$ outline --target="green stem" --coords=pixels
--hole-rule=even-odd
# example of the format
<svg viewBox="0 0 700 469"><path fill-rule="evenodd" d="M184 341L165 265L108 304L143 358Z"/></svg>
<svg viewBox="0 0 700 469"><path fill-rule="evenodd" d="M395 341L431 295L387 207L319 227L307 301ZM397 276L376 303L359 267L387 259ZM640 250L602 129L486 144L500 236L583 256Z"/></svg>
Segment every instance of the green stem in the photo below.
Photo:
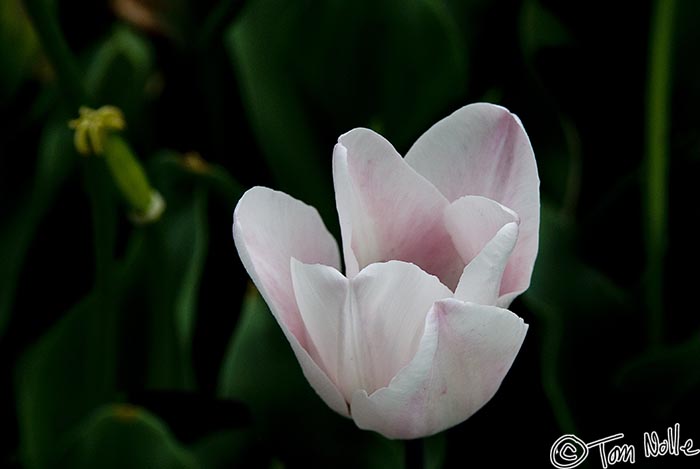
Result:
<svg viewBox="0 0 700 469"><path fill-rule="evenodd" d="M405 463L404 467L407 469L424 469L424 439L413 439L404 441L405 455Z"/></svg>
<svg viewBox="0 0 700 469"><path fill-rule="evenodd" d="M94 250L96 266L95 286L98 292L106 292L111 289L114 258L113 248L115 240L116 224L116 213L114 197L111 190L110 179L105 163L97 158L90 157L85 159L85 166L84 177L86 189L90 196L90 202L93 227Z"/></svg>
<svg viewBox="0 0 700 469"><path fill-rule="evenodd" d="M109 135L105 140L105 147L103 156L110 170L112 178L119 189L123 197L134 210L140 213L144 213L148 211L153 191L143 168L125 140L120 135Z"/></svg>
<svg viewBox="0 0 700 469"><path fill-rule="evenodd" d="M206 184L206 185L212 189L215 194L231 207L233 207L247 189L238 181L223 167L219 165L207 163L208 169L201 173L192 173L201 178ZM170 154L166 154L152 160L153 164L158 165L169 165L183 170L181 162L177 157Z"/></svg>
<svg viewBox="0 0 700 469"><path fill-rule="evenodd" d="M45 0L25 0L26 10L33 24L43 49L48 59L54 68L60 88L71 107L77 110L79 106L86 104L87 93L82 82L76 60L71 52L58 24L56 10ZM109 209L112 204L105 206L105 188L98 183L99 169L91 157L85 161L85 178L87 190L90 195L91 211L93 221L96 261L96 288L100 291L109 285L112 259L113 233L108 232L114 223L111 219L113 215ZM105 297L104 292L97 297Z"/></svg>
<svg viewBox="0 0 700 469"><path fill-rule="evenodd" d="M55 71L60 89L72 108L77 109L81 105L86 104L87 94L82 82L80 73L76 61L67 44L56 19L58 14L53 7L55 2L49 2L45 0L25 0L25 6L40 42L43 50Z"/></svg>
<svg viewBox="0 0 700 469"><path fill-rule="evenodd" d="M667 246L668 167L669 149L670 100L671 92L670 83L673 15L675 10L675 0L656 0L650 39L646 111L647 115L645 168L646 248L647 253L645 287L647 304L649 309L648 324L649 341L652 347L660 345L663 339L663 302L664 262Z"/></svg>
<svg viewBox="0 0 700 469"><path fill-rule="evenodd" d="M562 316L558 311L547 304L538 300L532 295L527 295L526 300L528 306L537 316L541 324L542 334L542 341L540 353L540 361L543 388L551 407L559 428L565 433L577 433L575 422L566 398L566 394L560 379L561 373L559 359L564 338Z"/></svg>
<svg viewBox="0 0 700 469"><path fill-rule="evenodd" d="M95 385L100 389L111 389L115 378L114 374L116 355L116 335L112 332L117 325L117 312L115 298L115 266L114 251L116 228L116 202L109 179L109 175L105 163L96 158L90 157L84 160L84 180L90 203L93 232L95 263L95 274L94 287L96 306L90 315L86 329L91 356L89 359L95 363L93 366L102 372Z"/></svg>
<svg viewBox="0 0 700 469"><path fill-rule="evenodd" d="M560 368L558 359L562 342L563 328L560 316L553 314L548 314L548 320L544 326L543 339L541 347L541 366L542 378L544 390L552 408L557 423L562 431L568 433L575 433L576 429L572 415L566 399L565 394L560 381Z"/></svg>
<svg viewBox="0 0 700 469"><path fill-rule="evenodd" d="M581 143L579 133L571 120L562 115L560 120L567 146L569 157L569 161L566 186L562 206L562 214L566 220L574 220L581 190L582 159L581 150Z"/></svg>

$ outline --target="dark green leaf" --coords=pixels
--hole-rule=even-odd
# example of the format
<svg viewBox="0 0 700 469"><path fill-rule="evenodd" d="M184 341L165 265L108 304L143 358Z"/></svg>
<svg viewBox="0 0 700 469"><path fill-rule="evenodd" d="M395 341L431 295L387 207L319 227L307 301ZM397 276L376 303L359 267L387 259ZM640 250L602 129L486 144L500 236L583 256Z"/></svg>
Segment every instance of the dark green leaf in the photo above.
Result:
<svg viewBox="0 0 700 469"><path fill-rule="evenodd" d="M33 29L23 9L21 0L5 0L0 3L0 71L0 103L5 104L7 99L12 95L26 74L33 59L37 58L38 46L37 39Z"/></svg>
<svg viewBox="0 0 700 469"><path fill-rule="evenodd" d="M628 298L611 281L599 272L583 263L576 254L573 224L549 205L543 204L541 212L540 249L530 288L524 295L525 302L535 314L542 336L541 350L542 384L562 431L575 432L574 416L568 402L575 400L577 385L589 378L593 371L599 375L612 370L590 369L599 364L599 357L618 347L617 331L611 328L603 333L600 323L610 324L610 317L622 317L629 314ZM586 355L580 354L580 347L586 347Z"/></svg>
<svg viewBox="0 0 700 469"><path fill-rule="evenodd" d="M225 469L236 467L243 466L244 462L254 460L255 456L252 453L255 443L255 433L249 430L229 430L215 433L204 438L197 442L192 448L202 466L208 469Z"/></svg>
<svg viewBox="0 0 700 469"><path fill-rule="evenodd" d="M462 41L454 19L442 1L405 2L400 0L379 2L383 7L379 30L379 43L369 44L366 49L355 53L370 53L373 57L369 68L360 68L356 73L364 73L368 70L377 70L379 105L375 117L382 126L383 133L399 148L406 148L436 120L455 110L455 100L466 90L467 78L467 50ZM369 2L370 12L376 8L375 2ZM365 12L360 12L359 19L365 18Z"/></svg>
<svg viewBox="0 0 700 469"><path fill-rule="evenodd" d="M636 396L643 395L648 405L657 417L662 416L667 413L683 398L697 392L700 387L700 368L697 363L700 356L700 337L696 336L686 342L678 345L664 347L644 353L627 363L620 371L617 377L616 384L623 393L631 393Z"/></svg>
<svg viewBox="0 0 700 469"><path fill-rule="evenodd" d="M526 294L537 302L558 310L568 317L582 315L589 320L612 309L623 309L628 300L620 289L601 273L582 262L575 252L574 225L551 206L545 203L541 210L540 248L530 287Z"/></svg>
<svg viewBox="0 0 700 469"><path fill-rule="evenodd" d="M286 56L292 58L289 68L293 73L290 78L298 80L301 95L313 103L309 110L322 114L315 119L328 120L340 133L359 126L371 127L383 134L399 149L405 149L438 118L453 110L454 100L465 90L467 53L454 20L443 3L438 1L405 2L398 0L365 1L352 2L328 2L319 8L296 7L303 19L292 24L292 37L297 38L286 46L291 50ZM337 39L329 43L328 36Z"/></svg>
<svg viewBox="0 0 700 469"><path fill-rule="evenodd" d="M85 86L97 105L113 105L119 107L125 114L129 133L139 132L144 117L143 112L147 98L146 93L149 80L153 78L154 68L153 52L149 43L130 28L117 26L105 42L101 44L94 54L85 74Z"/></svg>
<svg viewBox="0 0 700 469"><path fill-rule="evenodd" d="M27 352L18 366L16 376L16 387L22 460L30 468L48 468L56 456L56 450L64 441L64 437L68 431L97 406L114 398L115 363L114 328L102 310L98 308L96 298L91 295L78 304L33 347Z"/></svg>
<svg viewBox="0 0 700 469"><path fill-rule="evenodd" d="M151 167L160 171L167 170L178 170L204 183L205 187L211 191L213 195L221 199L225 206L233 208L246 189L236 180L232 176L225 168L219 165L210 163L202 159L200 155L193 153L182 155L172 152L165 151L158 154L153 158Z"/></svg>
<svg viewBox="0 0 700 469"><path fill-rule="evenodd" d="M91 468L170 469L193 469L201 467L193 454L181 446L173 437L170 432L158 418L141 408L124 404L116 404L103 407L94 412L72 435L62 455L58 466L72 469Z"/></svg>
<svg viewBox="0 0 700 469"><path fill-rule="evenodd" d="M556 16L542 6L538 0L527 0L523 6L520 15L520 28L521 46L527 58L531 60L533 55L543 48L567 45L572 44L572 37Z"/></svg>
<svg viewBox="0 0 700 469"><path fill-rule="evenodd" d="M287 61L279 60L287 54L288 40L293 27L301 20L298 9L290 2L279 0L270 2L253 2L228 35L229 50L235 64L252 124L270 168L282 189L314 205L328 215L332 213L330 174L325 173L319 163L321 155L327 155L330 150L321 146L294 82L290 79Z"/></svg>
<svg viewBox="0 0 700 469"><path fill-rule="evenodd" d="M306 2L277 0L251 2L227 34L229 50L238 73L249 115L270 169L281 189L317 207L326 221L332 223L335 217L331 188L330 162L333 143L339 134L355 127L372 127L384 134L402 151L434 121L452 110L453 102L464 89L466 81L466 53L455 24L443 3L434 1L407 2L393 0L345 2L333 1L313 5Z"/></svg>
<svg viewBox="0 0 700 469"><path fill-rule="evenodd" d="M76 164L76 157L73 149L71 133L63 119L59 117L45 127L39 146L39 153L36 166L35 177L32 189L26 194L17 207L13 217L0 227L0 300L0 337L11 314L16 286L26 253L34 237L38 224L55 199L56 194Z"/></svg>
<svg viewBox="0 0 700 469"><path fill-rule="evenodd" d="M194 198L191 217L192 223L191 230L188 234L186 242L191 241L190 247L191 253L185 269L180 288L175 299L175 316L177 337L181 348L189 352L191 343L199 284L206 257L208 237L206 206L206 195L203 189L197 189Z"/></svg>
<svg viewBox="0 0 700 469"><path fill-rule="evenodd" d="M135 340L147 356L145 363L146 387L154 389L191 389L193 385L191 354L192 335L195 323L199 286L206 258L208 238L207 203L207 193L192 176L173 167L156 166L152 174L152 183L161 193L166 203L166 208L160 220L154 224L136 229L134 236L143 238L129 281L129 323L133 325Z"/></svg>

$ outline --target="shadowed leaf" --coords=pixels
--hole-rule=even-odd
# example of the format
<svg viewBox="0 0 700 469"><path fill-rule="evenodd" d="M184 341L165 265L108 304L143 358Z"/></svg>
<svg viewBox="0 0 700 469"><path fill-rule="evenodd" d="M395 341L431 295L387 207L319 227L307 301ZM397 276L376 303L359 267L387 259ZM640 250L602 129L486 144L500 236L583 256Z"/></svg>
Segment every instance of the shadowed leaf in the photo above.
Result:
<svg viewBox="0 0 700 469"><path fill-rule="evenodd" d="M114 398L115 359L114 350L104 336L114 334L108 323L102 321L101 312L94 297L90 296L79 303L32 348L27 352L18 366L16 374L16 387L22 459L28 468L39 468L50 467L55 460L57 448L64 442L67 433L97 406ZM101 322L104 328L91 330L85 328Z"/></svg>
<svg viewBox="0 0 700 469"><path fill-rule="evenodd" d="M126 404L114 404L98 409L77 429L60 458L59 467L74 469L88 468L173 469L196 469L201 467L194 455L184 448L174 439L169 430L159 419L144 409Z"/></svg>
<svg viewBox="0 0 700 469"><path fill-rule="evenodd" d="M0 298L0 337L1 337L12 310L16 286L26 253L33 239L39 223L54 201L57 192L75 166L76 158L72 143L72 134L61 117L55 119L45 127L39 145L39 151L33 186L19 203L12 218L0 226Z"/></svg>

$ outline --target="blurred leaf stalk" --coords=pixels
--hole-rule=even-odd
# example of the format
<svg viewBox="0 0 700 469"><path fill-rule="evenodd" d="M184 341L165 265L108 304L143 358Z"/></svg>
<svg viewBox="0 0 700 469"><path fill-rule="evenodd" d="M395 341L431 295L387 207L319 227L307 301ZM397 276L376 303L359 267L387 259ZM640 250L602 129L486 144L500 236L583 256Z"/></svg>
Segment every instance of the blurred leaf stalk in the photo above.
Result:
<svg viewBox="0 0 700 469"><path fill-rule="evenodd" d="M649 46L649 65L646 110L647 115L645 167L645 186L646 228L646 296L648 311L648 331L651 348L657 348L662 345L664 334L663 318L664 314L664 304L663 297L665 273L665 262L668 244L668 193L670 140L671 64L673 37L673 25L676 6L676 0L657 0L654 5Z"/></svg>

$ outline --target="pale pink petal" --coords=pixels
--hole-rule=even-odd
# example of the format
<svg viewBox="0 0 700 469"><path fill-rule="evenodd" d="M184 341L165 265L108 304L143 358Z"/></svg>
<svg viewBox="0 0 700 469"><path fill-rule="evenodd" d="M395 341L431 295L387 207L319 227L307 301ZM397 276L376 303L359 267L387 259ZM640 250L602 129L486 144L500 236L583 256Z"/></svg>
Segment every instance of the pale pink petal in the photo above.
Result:
<svg viewBox="0 0 700 469"><path fill-rule="evenodd" d="M504 225L513 222L519 223L518 215L508 208L490 199L479 196L465 196L452 203L444 210L444 222L447 230L451 237L458 252L465 264L471 262L484 247Z"/></svg>
<svg viewBox="0 0 700 469"><path fill-rule="evenodd" d="M376 431L389 438L410 439L432 435L466 420L493 397L514 360L523 342L527 329L523 320L507 310L450 299L435 302L426 319L425 331L416 354L410 364L402 369L387 387L370 394L362 390L355 391L351 405L352 417L360 428Z"/></svg>
<svg viewBox="0 0 700 469"><path fill-rule="evenodd" d="M293 257L303 262L324 264L338 269L340 261L336 242L327 230L315 209L283 193L260 187L254 187L247 191L239 201L234 212L233 237L240 257L250 276L268 305L290 343L308 381L330 407L342 414L347 415L347 406L344 399L331 381L313 360L307 350L314 354L313 345L308 343L306 330L296 304L289 263Z"/></svg>
<svg viewBox="0 0 700 469"><path fill-rule="evenodd" d="M415 354L422 336L426 313L436 300L451 296L451 292L435 277L427 274L414 265L398 261L372 264L349 282L336 271L326 266L304 264L294 261L292 268L295 289L301 312L312 340L327 372L349 402L357 388L371 392L387 385L400 369L409 363Z"/></svg>
<svg viewBox="0 0 700 469"><path fill-rule="evenodd" d="M345 333L344 322L350 314L348 301L349 281L335 268L318 264L304 264L292 258L291 270L294 288L299 310L307 330L309 339L313 342L316 354L313 358L324 370L334 383L339 383L338 374L338 362L344 359L343 338Z"/></svg>
<svg viewBox="0 0 700 469"><path fill-rule="evenodd" d="M236 246L248 272L276 316L297 338L302 346L305 345L305 335L303 323L299 314L293 290L290 268L290 261L292 257L302 262L323 264L338 268L340 263L337 245L335 240L325 227L316 209L301 202L284 193L261 187L254 187L246 192L240 200L234 212L233 236Z"/></svg>
<svg viewBox="0 0 700 469"><path fill-rule="evenodd" d="M485 103L467 105L437 123L421 136L409 151L405 159L415 170L435 185L451 203L464 195L480 195L494 200L516 212L520 219L519 238L505 272L500 293L513 297L528 288L538 247L539 213L539 179L533 151L528 137L519 119L505 108Z"/></svg>
<svg viewBox="0 0 700 469"><path fill-rule="evenodd" d="M503 226L470 263L465 268L455 292L455 298L462 301L488 305L497 305L503 307L508 307L499 298L501 280L508 260L517 240L518 234L518 223L511 222Z"/></svg>
<svg viewBox="0 0 700 469"><path fill-rule="evenodd" d="M355 335L359 341L365 340L364 348L366 355L364 366L365 381L361 387L369 392L388 385L390 381L400 369L409 363L415 354L422 336L426 315L435 301L452 297L452 292L434 276L426 273L414 264L398 261L391 261L386 263L373 264L365 268L351 281L353 294L352 308L353 314L357 319Z"/></svg>
<svg viewBox="0 0 700 469"><path fill-rule="evenodd" d="M496 236L503 227L510 224L516 225L519 221L518 216L513 211L490 199L479 196L465 196L456 200L445 209L445 225L452 238L454 244L466 266L462 274L455 296L460 300L493 305L500 295L503 274L518 238L518 226L511 227L496 240Z"/></svg>
<svg viewBox="0 0 700 469"><path fill-rule="evenodd" d="M458 257L442 221L442 213L448 201L425 179L408 166L388 141L371 130L355 129L340 137L339 141L334 150L333 167L337 206L340 219L347 276L351 278L360 270L371 263L392 260L400 260L416 264L427 272L436 275L450 288L455 287L464 265Z"/></svg>

